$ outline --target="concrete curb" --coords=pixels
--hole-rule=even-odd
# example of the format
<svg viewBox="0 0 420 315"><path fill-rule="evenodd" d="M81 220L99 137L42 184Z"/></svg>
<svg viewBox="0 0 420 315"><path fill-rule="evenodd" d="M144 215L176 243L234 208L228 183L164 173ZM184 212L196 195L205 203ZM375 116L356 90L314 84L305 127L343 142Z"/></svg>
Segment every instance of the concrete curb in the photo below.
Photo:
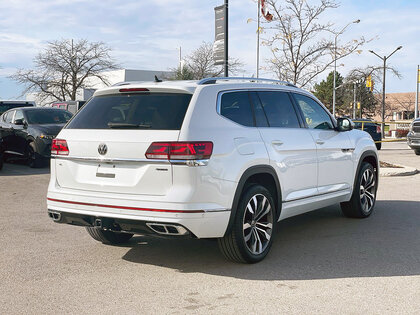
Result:
<svg viewBox="0 0 420 315"><path fill-rule="evenodd" d="M389 163L399 167L400 168L380 168L380 176L384 177L401 176L410 176L419 173L419 171L415 168L402 165L395 164L393 163Z"/></svg>

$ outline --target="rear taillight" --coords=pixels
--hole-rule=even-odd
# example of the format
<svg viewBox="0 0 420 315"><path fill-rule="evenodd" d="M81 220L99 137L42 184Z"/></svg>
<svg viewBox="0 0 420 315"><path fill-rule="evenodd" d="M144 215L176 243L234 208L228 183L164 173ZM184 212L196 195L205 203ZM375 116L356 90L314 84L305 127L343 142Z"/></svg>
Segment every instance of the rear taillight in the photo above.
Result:
<svg viewBox="0 0 420 315"><path fill-rule="evenodd" d="M149 147L145 155L149 159L157 159L180 160L194 160L209 159L212 153L213 147L213 142L153 142Z"/></svg>
<svg viewBox="0 0 420 315"><path fill-rule="evenodd" d="M376 126L376 131L377 133L381 133L381 126L379 125Z"/></svg>
<svg viewBox="0 0 420 315"><path fill-rule="evenodd" d="M53 139L51 147L51 154L58 155L68 155L69 153L69 151L66 140L58 139Z"/></svg>

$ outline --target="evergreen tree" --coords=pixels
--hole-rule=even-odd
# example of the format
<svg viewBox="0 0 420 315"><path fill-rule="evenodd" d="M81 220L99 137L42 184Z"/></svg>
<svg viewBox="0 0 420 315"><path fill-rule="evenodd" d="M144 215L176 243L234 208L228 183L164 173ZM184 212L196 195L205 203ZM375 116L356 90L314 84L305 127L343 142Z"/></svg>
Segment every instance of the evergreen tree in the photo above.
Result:
<svg viewBox="0 0 420 315"><path fill-rule="evenodd" d="M322 80L319 84L315 84L313 93L332 113L333 101L333 90L334 72L332 71L327 76L326 80ZM344 105L343 90L341 86L344 82L344 78L336 71L336 86L341 88L336 89L336 109L337 111L341 110Z"/></svg>

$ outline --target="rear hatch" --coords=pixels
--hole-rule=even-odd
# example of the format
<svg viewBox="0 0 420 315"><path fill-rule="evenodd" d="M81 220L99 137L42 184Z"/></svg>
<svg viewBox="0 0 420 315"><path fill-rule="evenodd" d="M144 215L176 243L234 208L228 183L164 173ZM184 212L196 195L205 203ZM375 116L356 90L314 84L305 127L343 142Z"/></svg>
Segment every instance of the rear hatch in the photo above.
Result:
<svg viewBox="0 0 420 315"><path fill-rule="evenodd" d="M103 192L148 195L165 195L172 185L172 167L167 161L147 160L145 154L151 143L159 141L178 141L180 129L192 95L187 92L153 92L143 91L133 92L128 89L122 89L128 92L96 96L88 103L79 112L61 132L58 138L66 140L69 152L65 159L57 159L56 168L57 183L64 188Z"/></svg>

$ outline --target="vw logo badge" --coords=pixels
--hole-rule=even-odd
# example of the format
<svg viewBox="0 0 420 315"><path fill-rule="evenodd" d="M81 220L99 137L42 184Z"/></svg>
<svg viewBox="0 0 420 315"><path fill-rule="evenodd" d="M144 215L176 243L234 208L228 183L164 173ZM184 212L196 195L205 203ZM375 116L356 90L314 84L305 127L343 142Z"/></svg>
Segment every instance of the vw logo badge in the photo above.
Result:
<svg viewBox="0 0 420 315"><path fill-rule="evenodd" d="M102 155L105 155L107 152L107 145L105 144L100 144L98 147L98 153Z"/></svg>

